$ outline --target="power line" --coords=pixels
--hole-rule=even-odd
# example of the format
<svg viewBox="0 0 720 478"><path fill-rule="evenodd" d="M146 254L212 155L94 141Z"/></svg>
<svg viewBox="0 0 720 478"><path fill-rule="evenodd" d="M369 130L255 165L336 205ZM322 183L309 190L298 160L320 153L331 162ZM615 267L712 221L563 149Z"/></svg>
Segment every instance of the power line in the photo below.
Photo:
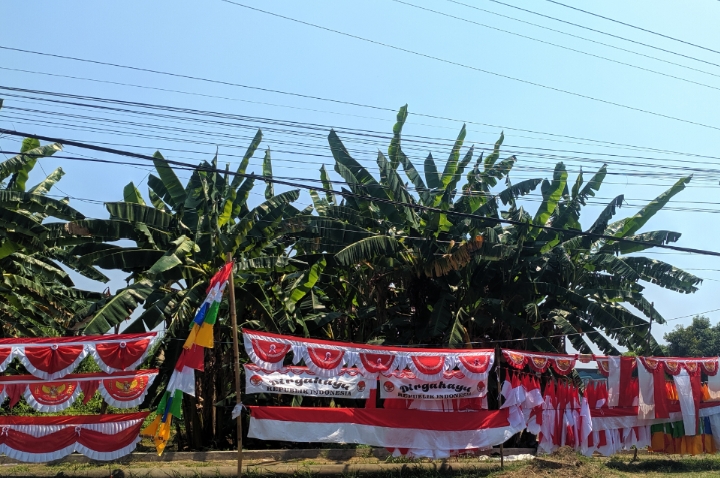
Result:
<svg viewBox="0 0 720 478"><path fill-rule="evenodd" d="M556 33L606 47L657 61L693 71L716 77L720 77L720 75L703 70L678 63L665 59L639 52L596 40L566 32L542 25L499 13L461 2L457 0L446 0L449 2L479 11L510 20Z"/></svg>
<svg viewBox="0 0 720 478"><path fill-rule="evenodd" d="M39 119L31 113L32 121L24 121L13 117L13 121L29 124L46 124L68 129L76 129L93 132L106 132L120 135L156 139L195 143L199 141L188 139L188 133L201 134L205 132L198 130L177 129L183 138L168 137L129 132L126 134L122 131L96 127L98 123L103 123L103 119L92 118L92 123L80 122L95 125L91 127L80 126L76 127L71 123L63 122L61 123ZM652 166L642 163L632 163L617 161L610 164L628 165L634 168L630 171L622 171L618 172L608 171L607 175L615 175L649 177L661 177L665 179L674 177L685 177L688 173L693 171L710 179L715 176L707 176L708 174L720 171L697 168L667 166L663 169L677 170L676 174L665 172L638 172L636 167ZM536 171L549 172L552 168L513 165L513 171ZM297 154L303 156L309 156L331 158L331 155L275 149L274 152ZM157 125L142 123L134 123L122 121L115 122L119 124L136 124L143 127L137 130L146 132ZM574 159L571 157L562 157L555 155L551 155L531 153L523 153L529 156L550 157L557 159ZM170 151L187 152L197 154L207 154L207 152L162 147L162 149ZM283 141L268 140L268 144L296 144ZM279 158L281 161L298 162L304 164L313 163L306 161L298 161ZM317 146L297 143L298 146L315 148ZM207 141L203 144L216 145L216 142ZM379 170L379 167L366 167L366 169ZM242 157L242 155L226 154L232 157ZM121 145L119 146L144 147L137 145ZM250 137L242 137L242 139L250 141ZM316 162L313 164L325 164L325 162ZM239 147L225 144L221 146ZM137 129L129 127L130 131ZM532 159L526 161L532 163ZM573 172L569 168L567 172ZM0 117L7 117L4 115L0 115ZM574 158L580 160L584 158Z"/></svg>
<svg viewBox="0 0 720 478"><path fill-rule="evenodd" d="M497 0L489 0L491 2L546 18L563 23L604 35L653 49L661 51L703 63L718 67L720 67L720 64L715 63L697 58L692 56L665 49L657 46L637 41L579 24L564 20L510 4Z"/></svg>
<svg viewBox="0 0 720 478"><path fill-rule="evenodd" d="M634 107L611 101L546 85L473 66L401 47L355 35L279 14L253 7L229 0L219 0L227 3L258 12L316 28L366 42L429 59L494 76L545 89L581 98L630 110L694 125L716 130L720 130L720 127L705 124L643 109Z"/></svg>
<svg viewBox="0 0 720 478"><path fill-rule="evenodd" d="M269 129L278 133L308 136L324 140L326 132L331 126L313 123L304 123L251 116L230 114L119 100L0 86L0 89L29 92L35 94L66 97L123 105L133 107L195 115L203 118L196 118L120 108L107 106L12 94L7 95L38 100L55 104L85 107L123 115L128 114L157 117L165 119L195 122L230 128L256 128L256 126L218 121L217 119L205 119L206 116L245 122L258 122L266 124L288 126L292 128L322 131L322 133L301 133L295 129ZM635 168L644 167L652 167L657 169L657 165L638 162L627 162L614 158L629 158L656 161L671 161L696 165L705 164L717 166L716 162L699 162L695 160L672 160L663 158L605 153L587 153L583 151L521 146L505 144L503 149L507 153L562 160L589 160L595 162L601 161L612 165L629 166L635 169L631 172L607 172L613 174L652 176L658 173L638 173ZM153 128L183 133L182 141L187 141L187 133L226 137L235 139L250 140L250 137L224 134L216 131L191 130L146 123L139 123L63 113L63 117L69 117L92 120L94 125L98 122L133 125L142 127L144 132L149 128ZM405 151L413 150L413 144L450 147L454 141L436 137L404 135ZM359 142L370 144L365 138L389 140L391 136L382 132L363 129L341 129L342 133L359 138ZM720 171L697 167L693 168L682 166L662 166L666 169L675 169L681 172L694 171L700 174L716 173ZM5 106L7 110L14 110L47 115L58 115L55 112ZM546 153L563 152L575 155L591 154L595 156L603 156L602 160L594 158ZM317 147L298 143L291 143L284 141L268 140L272 144L291 144L304 147ZM329 157L325 155L301 153L307 155ZM158 137L167 140L177 140L176 138ZM493 143L479 142L491 147ZM712 159L720 159L712 156L706 156ZM532 152L527 149L541 152ZM149 137L146 133L142 136Z"/></svg>
<svg viewBox="0 0 720 478"><path fill-rule="evenodd" d="M71 94L11 87L0 85L0 89L19 92L24 92L37 95L52 96L123 105L132 107L189 114L202 117L207 116L248 122L253 121L268 124L310 129L324 132L331 128L330 125L282 120L271 118L232 114L155 104ZM186 117L159 114L98 105L86 103L80 103L7 93L7 96L29 99L50 103L141 115L148 115L185 121L195 121L237 127L236 123L223 123L216 120L194 119ZM527 148L535 150L579 154L590 154L609 157L630 158L668 161L664 158L646 157L631 155L622 155L610 153L590 153L583 151L549 148L531 147L504 143L503 148ZM404 134L403 139L403 144L414 143L435 146L452 146L455 140L429 136ZM354 128L343 128L338 130L346 134L390 140L393 136L382 131ZM473 141L468 138L464 141L491 146L495 143ZM720 156L694 155L689 156L713 159L720 159ZM668 151L667 154L677 154L686 155L686 153ZM691 160L691 164L717 164L715 163L700 163ZM6 109L23 109L6 106Z"/></svg>
<svg viewBox="0 0 720 478"><path fill-rule="evenodd" d="M172 165L193 170L203 170L209 172L243 177L292 187L318 191L326 191L342 197L347 197L403 207L435 213L450 215L472 219L484 220L504 224L508 224L525 228L529 227L578 236L592 237L598 239L603 239L615 242L636 245L642 245L684 252L720 257L720 252L660 244L652 242L632 240L609 235L564 229L545 225L534 225L521 221L483 216L416 204L397 201L344 191L330 190L325 189L322 185L316 186L278 179L272 176L267 176L252 174L244 174L215 168L211 168L165 159L166 163ZM80 142L16 131L0 128L0 134L7 134L12 136L27 137L113 154L152 161L156 159L151 156L137 153L98 146Z"/></svg>
<svg viewBox="0 0 720 478"><path fill-rule="evenodd" d="M720 131L720 127L705 124L626 105L542 84L479 68L388 44L289 17L242 4L228 0L220 0L230 4L316 28L381 46L421 57L502 78L533 86L625 109L711 129ZM4 46L0 45L0 49L44 56L60 58L140 71L225 85L247 88L249 86L218 80L214 80L188 75L179 74L94 60L89 60ZM299 96L317 100L322 98L309 95L293 94L295 96ZM336 100L328 100L338 103L360 106L356 103ZM262 91L273 91L265 88L250 87Z"/></svg>
<svg viewBox="0 0 720 478"><path fill-rule="evenodd" d="M490 29L558 48L603 60L632 68L666 77L720 91L720 87L710 85L681 77L617 60L577 49L543 40L526 35L506 30L493 26L484 24L471 20L417 5L401 0L392 0L395 2L435 14Z"/></svg>
<svg viewBox="0 0 720 478"><path fill-rule="evenodd" d="M638 30L671 40L708 51L715 53L720 54L720 51L719 51L693 43L651 30L627 23L579 8L569 5L561 3L555 0L545 0L554 4L600 18Z"/></svg>
<svg viewBox="0 0 720 478"><path fill-rule="evenodd" d="M662 175L663 177L667 177L668 173L633 173L629 172L625 173L618 173L608 172L608 174L619 174L628 175L645 176ZM694 170L695 172L702 173L713 172L710 170L704 169L683 167L681 171L684 173ZM530 170L547 171L547 168L538 168L519 166L514 170ZM617 162L617 164L626 164L632 166L645 166L643 163L635 163ZM84 127L79 129L88 130L108 131L122 134L113 130L105 130L94 128L86 128ZM138 123L138 125L142 125L144 130L154 127L152 124ZM207 154L204 152L181 150L174 149L175 151L188 152L200 154ZM297 153L302 155L309 155L314 156L329 157L331 156L306 153ZM155 136L149 136L147 137L173 140L177 140L174 138L166 138ZM276 149L275 151L278 152L296 153L295 151L285 151ZM271 143L286 144L293 144L280 141L281 142L274 141L270 141ZM35 121L38 122L52 124L59 124L57 123L42 121ZM94 125L100 120L92 117ZM194 130L184 130L178 130L185 133L186 133ZM532 156L538 156L537 154L531 153L527 153ZM59 125L65 127L66 127L65 122ZM135 146L133 145L120 145L123 146ZM249 140L249 137L242 138ZM229 154L229 156L234 156L236 155ZM182 140L187 141L185 137ZM217 143L208 143L214 145ZM548 155L539 155L545 157ZM301 161L302 163L306 163L306 161ZM552 155L553 158L558 156ZM203 133L202 131L198 131L199 133ZM323 163L315 163L318 164L325 164ZM230 146L237 147L232 145L227 145ZM316 147L314 146L308 146L309 147ZM17 121L19 120L15 119L13 120ZM132 135L136 137L136 134ZM560 159L566 159L565 157ZM685 174L681 175L685 177Z"/></svg>
<svg viewBox="0 0 720 478"><path fill-rule="evenodd" d="M666 207L662 210L682 212L715 213L720 213L720 210L715 209L692 207ZM493 194L488 192L472 190L458 190L456 194L457 196L497 198L497 194ZM108 160L87 157L95 162L111 164L119 164L136 167L139 169L147 170L146 166L135 163L119 163ZM614 198L606 198L594 197L595 201L586 201L586 206L592 206L605 207L607 204L601 200L610 200ZM53 155L53 159L61 159L82 161L87 158L78 158L70 156L58 155ZM403 188L408 191L425 192L433 192L433 190L426 188L425 189L410 187ZM680 203L695 204L705 204L720 205L720 203L713 202L679 201ZM521 200L527 202L533 202L537 203L542 201L539 197L537 199L525 196ZM17 155L22 153L16 151L0 150L0 154L10 154ZM277 179L284 179L309 180L305 178L290 178L274 175ZM345 184L344 181L329 180L328 182L336 184ZM386 189L390 189L386 186L379 185L375 188ZM627 200L648 201L650 199L629 199ZM304 168L288 168L291 169L306 169ZM82 200L80 197L75 199Z"/></svg>
<svg viewBox="0 0 720 478"><path fill-rule="evenodd" d="M631 149L667 154L675 154L696 157L701 157L714 159L716 157L670 150L666 150L655 148L580 137L512 127L505 125L497 125L422 113L412 112L416 116L446 121L463 122L467 124L483 126L546 136L554 138L564 138L573 140L589 142L603 148ZM210 95L200 93L168 89L89 78L1 67L0 69L35 74L112 84L137 88L164 91L182 94L230 100L280 107L369 119L380 119L375 118L342 113L263 102L259 102L229 97ZM316 97L309 97L317 100L348 104L354 106L397 113L396 109L371 105L355 103L347 103L340 100ZM294 96L307 97L306 95L276 90L262 89L262 90L274 93ZM559 139L525 137L529 139L560 142L569 142ZM414 123L423 126L449 128L437 125L430 125L419 123ZM257 87L242 85L246 88L252 89Z"/></svg>

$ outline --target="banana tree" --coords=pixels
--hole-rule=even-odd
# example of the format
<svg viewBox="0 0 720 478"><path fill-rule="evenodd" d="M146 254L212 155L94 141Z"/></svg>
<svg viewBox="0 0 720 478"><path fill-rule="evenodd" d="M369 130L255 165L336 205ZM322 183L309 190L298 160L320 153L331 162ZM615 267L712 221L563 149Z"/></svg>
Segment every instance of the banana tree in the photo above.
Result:
<svg viewBox="0 0 720 478"><path fill-rule="evenodd" d="M442 343L456 347L504 340L516 347L555 351L565 347L564 336L580 351L587 352L591 343L608 353L617 353L613 341L634 351L661 353L649 330L649 319L661 323L665 320L643 296L643 282L650 282L678 292L693 293L701 279L663 262L627 254L640 252L655 245L679 240L680 234L670 231L639 232L646 222L683 188L690 178L685 178L632 217L608 224L624 200L621 195L610 202L587 231L640 242L636 245L581 236L580 213L587 200L598 191L608 170L605 165L585 184L581 173L570 190L565 165L558 162L551 180L531 179L513 184L508 176L517 160L514 156L501 160L502 134L488 155L475 158L473 146L463 151L465 128L461 130L441 173L431 154L424 160L424 180L402 149L401 134L407 115L406 106L399 110L387 156L378 153L379 180L353 159L335 132L328 137L337 172L347 185L340 199L333 194L325 168L320 171L326 194L312 194L317 215L297 217L286 226L298 239L296 248L300 254L328 255L325 278L319 285L344 318L319 332L352 340L394 343ZM539 186L542 200L534 215L525 210L521 199ZM412 188L400 179L400 166ZM460 179L469 167L464 185ZM503 225L501 220L512 220L512 225Z"/></svg>
<svg viewBox="0 0 720 478"><path fill-rule="evenodd" d="M299 328L308 334L327 312L320 305L321 294L312 291L323 266L322 261L307 262L287 255L292 241L285 233L283 223L309 213L311 209L300 211L291 205L299 196L298 189L275 194L272 187L265 187L265 201L252 208L247 199L255 185L254 177L244 177L250 160L260 145L262 134L259 130L234 174L219 172L217 155L209 162L203 162L191 171L191 178L183 185L173 169L158 151L154 156L155 173L149 175L147 196L143 196L132 182L123 188L123 201L106 203L109 219L71 221L67 227L79 238L96 237L103 242L82 243L70 249L67 254L80 265L126 271L128 286L76 313L71 329L84 333L104 333L127 320L126 333L164 328L165 336L155 356L162 373L156 383L159 387L169 378L192 319L204 298L209 279L231 254L236 262L234 270L239 317L250 326L294 332ZM219 406L232 395L231 330L226 320L228 308L225 301L220 310L215 349L206 353L205 372L197 383L197 399L185 396L184 411L187 445L197 448L210 445L227 447L234 428L228 410ZM272 175L270 150L265 152L263 174ZM108 245L119 240L132 241L132 246ZM136 317L127 319L137 309Z"/></svg>
<svg viewBox="0 0 720 478"><path fill-rule="evenodd" d="M69 205L68 199L59 200L48 197L50 190L62 177L64 173L59 167L34 187L27 187L30 172L41 158L50 156L62 148L59 144L40 145L38 140L27 138L22 143L20 154L0 163L0 181L5 185L0 191L0 270L2 274L0 281L0 322L0 336L6 337L29 336L54 336L66 334L68 327L76 313L100 298L101 294L75 288L72 280L64 267L71 268L94 280L107 280L104 275L95 269L77 264L73 259L66 256L66 249L70 236L60 225L47 221L53 219L65 221L82 220L84 216Z"/></svg>

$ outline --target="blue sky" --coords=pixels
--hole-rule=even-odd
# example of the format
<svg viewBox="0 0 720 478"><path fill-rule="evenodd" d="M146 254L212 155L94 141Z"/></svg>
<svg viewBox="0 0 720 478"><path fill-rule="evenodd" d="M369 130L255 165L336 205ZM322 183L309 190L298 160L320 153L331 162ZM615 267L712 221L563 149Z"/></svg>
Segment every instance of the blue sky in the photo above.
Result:
<svg viewBox="0 0 720 478"><path fill-rule="evenodd" d="M405 143L405 151L418 166L430 151L439 163L446 161L450 143L467 121L466 145L486 150L504 129L506 150L517 154L518 163L510 178L515 182L532 177L549 178L559 157L567 164L572 181L581 166L587 177L607 160L610 172L596 199L584 209L583 224L589 225L609 199L623 193L628 201L616 217L631 215L693 168L715 169L718 161L720 69L720 55L622 26L545 1L507 0L511 4L692 57L686 58L543 18L486 0L464 0L479 8L694 68L688 69L564 35L443 0L406 0L411 4L687 80L678 80L523 38L388 0L361 2L238 1L250 6L449 61L570 92L711 126L705 127L595 101L366 42L216 0L208 1L44 2L25 0L3 2L2 46L77 57L392 109L408 104L410 115L404 133L433 139ZM333 165L323 137L330 127L390 132L395 119L394 112L29 54L0 50L0 86L77 94L314 124L323 135L290 135L266 125L264 146L271 147L275 175L317 179L320 164ZM154 124L154 128L70 119L67 114L98 115L105 120L118 117L12 97L0 90L6 108L0 109L0 127L95 143L118 144L117 148L151 154L158 148L170 159L195 162L212 157L218 144L220 161L236 164L254 132L250 129L205 127L202 134L158 134L156 127L178 125L161 120L138 119ZM716 27L720 2L614 1L572 3L591 11L720 51ZM672 209L656 215L643 231L666 229L682 232L681 246L717 251L719 175L701 171L671 204ZM47 158L41 164L46 173L61 165L66 174L55 193L100 201L121 200L123 186L133 180L145 194L148 168L104 165ZM661 251L651 255L706 278L697 294L679 295L648 284L648 296L667 320L720 308L720 258ZM378 150L388 150L384 137L347 140L357 158L372 167ZM108 217L102 203L74 200L70 203L90 217ZM39 74L53 74L138 85L142 88ZM652 328L658 337L689 317ZM117 159L67 147L65 154ZM2 150L17 150L17 140L0 138ZM248 171L261 172L262 153L256 154ZM537 206L537 193L525 204L532 212ZM124 283L118 274L110 285L113 291ZM30 183L42 180L42 170L34 170ZM261 201L262 188L257 188L252 200ZM706 313L716 323L720 311ZM28 110L56 111L53 116ZM181 94L146 87L187 92Z"/></svg>

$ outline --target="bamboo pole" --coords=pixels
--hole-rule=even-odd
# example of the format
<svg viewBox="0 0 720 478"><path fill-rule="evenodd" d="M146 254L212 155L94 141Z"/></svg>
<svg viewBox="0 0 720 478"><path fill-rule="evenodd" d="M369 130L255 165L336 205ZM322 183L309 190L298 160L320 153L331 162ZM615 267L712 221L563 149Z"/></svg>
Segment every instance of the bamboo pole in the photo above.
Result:
<svg viewBox="0 0 720 478"><path fill-rule="evenodd" d="M495 356L496 374L498 389L498 409L502 404L503 400L501 390L500 364L501 358L502 356L499 344L496 344L495 349ZM500 465L501 469L504 469L504 442L500 444Z"/></svg>
<svg viewBox="0 0 720 478"><path fill-rule="evenodd" d="M236 404L240 404L241 400L240 367L237 319L235 299L234 280L232 272L229 278L230 291L229 289L229 303L231 322L232 326L233 340L234 369L235 375ZM240 414L237 419L237 435L238 455L237 474L238 478L242 477L242 463L243 459L242 444L242 415ZM232 262L232 253L227 253L227 262Z"/></svg>

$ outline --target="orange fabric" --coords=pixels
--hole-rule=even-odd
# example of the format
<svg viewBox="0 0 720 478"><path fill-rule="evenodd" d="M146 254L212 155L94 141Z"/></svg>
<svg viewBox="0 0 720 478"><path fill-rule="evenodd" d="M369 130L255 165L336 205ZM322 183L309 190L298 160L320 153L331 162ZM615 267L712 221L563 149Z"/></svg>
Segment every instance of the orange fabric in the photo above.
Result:
<svg viewBox="0 0 720 478"><path fill-rule="evenodd" d="M713 438L713 436L709 434L705 434L703 435L702 436L703 442L703 446L705 453L712 454L716 453L716 450Z"/></svg>
<svg viewBox="0 0 720 478"><path fill-rule="evenodd" d="M710 400L710 396L708 386L706 383L702 385L701 390L702 397L702 401L708 401Z"/></svg>
<svg viewBox="0 0 720 478"><path fill-rule="evenodd" d="M658 453L666 453L666 437L664 432L657 432L652 434L651 441L651 451Z"/></svg>
<svg viewBox="0 0 720 478"><path fill-rule="evenodd" d="M697 435L693 436L687 436L683 438L685 438L686 448L687 453L694 456L703 453L703 444L702 435Z"/></svg>

